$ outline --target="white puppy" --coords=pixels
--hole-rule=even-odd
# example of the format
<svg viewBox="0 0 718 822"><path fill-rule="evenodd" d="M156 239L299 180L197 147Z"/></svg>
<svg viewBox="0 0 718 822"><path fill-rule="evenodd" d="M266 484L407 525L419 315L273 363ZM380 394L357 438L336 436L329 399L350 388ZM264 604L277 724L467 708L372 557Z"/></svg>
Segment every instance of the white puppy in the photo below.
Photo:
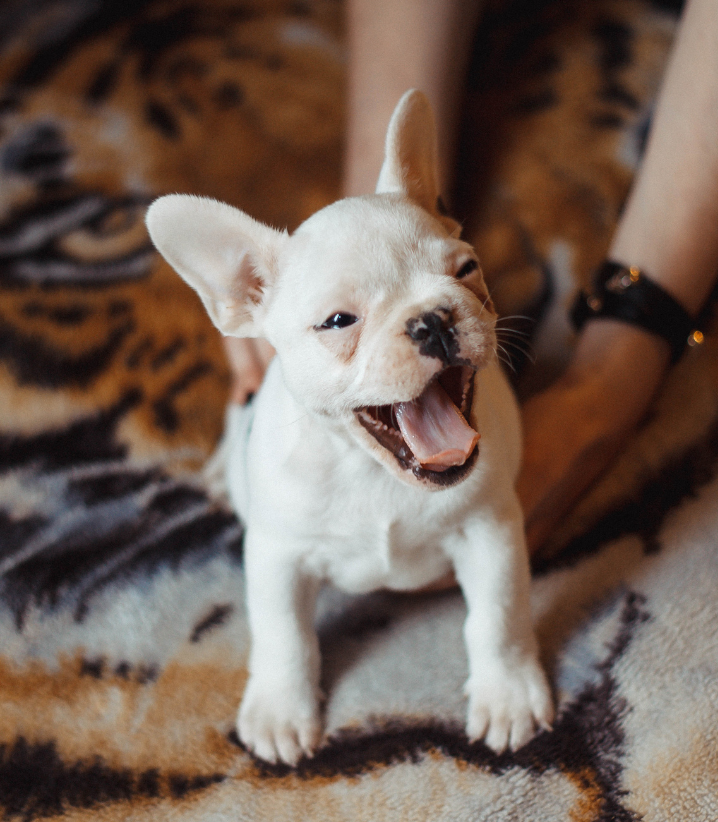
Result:
<svg viewBox="0 0 718 822"><path fill-rule="evenodd" d="M261 759L295 764L303 754L311 755L321 738L318 642L314 627L316 595L326 580L349 592L419 589L454 569L469 609L464 630L469 666L467 734L497 750L519 747L553 719L552 699L539 660L529 612L529 569L520 507L513 487L520 460L519 416L514 398L497 362L494 313L473 248L458 239L459 226L437 212L435 128L428 102L420 92L410 90L399 102L388 129L385 159L375 195L344 199L316 213L290 236L259 223L234 208L211 200L179 195L160 198L150 208L146 220L155 246L198 293L217 327L226 335L266 337L278 351L255 401L251 428L234 442L227 467L230 497L246 526L245 557L248 610L252 641L248 680L238 717L238 735Z"/></svg>

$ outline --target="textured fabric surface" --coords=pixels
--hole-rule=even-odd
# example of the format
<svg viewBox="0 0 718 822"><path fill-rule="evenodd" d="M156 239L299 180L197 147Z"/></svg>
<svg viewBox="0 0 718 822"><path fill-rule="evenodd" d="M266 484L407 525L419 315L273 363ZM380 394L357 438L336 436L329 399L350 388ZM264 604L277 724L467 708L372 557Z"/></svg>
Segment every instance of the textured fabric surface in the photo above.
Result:
<svg viewBox="0 0 718 822"><path fill-rule="evenodd" d="M278 226L293 226L337 195L343 119L343 6L335 0L9 0L0 9L0 805L5 819L342 820L714 821L718 816L718 659L716 654L718 493L718 340L713 332L673 370L648 420L609 475L595 487L537 562L533 593L536 628L559 706L555 727L515 754L496 755L463 734L465 656L460 634L465 608L458 593L426 596L323 594L319 616L328 737L320 753L295 771L261 764L244 753L232 728L246 675L248 640L243 602L240 523L208 494L199 472L221 433L228 378L220 342L196 298L152 251L143 226L144 207L156 195L176 191L216 196ZM507 327L529 333L538 362L532 366L512 347L513 333L502 334L524 396L560 370L573 342L565 315L572 296L602 257L639 158L677 16L671 3L644 0L514 1L487 5L470 74L459 208Z"/></svg>

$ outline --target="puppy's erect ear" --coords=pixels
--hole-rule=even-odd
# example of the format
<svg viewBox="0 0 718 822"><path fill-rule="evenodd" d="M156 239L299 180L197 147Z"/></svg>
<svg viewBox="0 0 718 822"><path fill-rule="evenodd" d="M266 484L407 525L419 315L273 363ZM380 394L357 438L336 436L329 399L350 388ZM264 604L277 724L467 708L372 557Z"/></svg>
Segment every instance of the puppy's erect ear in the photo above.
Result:
<svg viewBox="0 0 718 822"><path fill-rule="evenodd" d="M276 280L279 251L289 236L254 220L240 210L214 200L186 195L169 195L154 201L147 212L146 221L150 236L157 249L181 276L197 291L213 322L225 334L235 336L259 336L261 332L258 326L267 292Z"/></svg>
<svg viewBox="0 0 718 822"><path fill-rule="evenodd" d="M460 232L460 225L441 212L438 182L438 157L436 131L432 110L427 98L420 90L412 89L403 94L392 115L386 137L384 161L377 184L376 193L402 193L441 221L449 232L457 237Z"/></svg>

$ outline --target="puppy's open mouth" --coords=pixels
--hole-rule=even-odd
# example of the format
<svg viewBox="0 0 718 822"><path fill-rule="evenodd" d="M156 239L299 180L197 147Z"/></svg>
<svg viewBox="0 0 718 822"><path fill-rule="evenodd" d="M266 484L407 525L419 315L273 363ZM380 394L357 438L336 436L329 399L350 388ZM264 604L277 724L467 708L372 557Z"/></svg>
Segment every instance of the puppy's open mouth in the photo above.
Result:
<svg viewBox="0 0 718 822"><path fill-rule="evenodd" d="M467 366L453 366L447 368L431 381L421 394L412 401L379 406L366 406L355 412L360 423L382 446L393 454L404 469L411 470L416 477L443 486L452 485L464 478L475 462L478 454L479 433L469 424L473 397L475 370Z"/></svg>

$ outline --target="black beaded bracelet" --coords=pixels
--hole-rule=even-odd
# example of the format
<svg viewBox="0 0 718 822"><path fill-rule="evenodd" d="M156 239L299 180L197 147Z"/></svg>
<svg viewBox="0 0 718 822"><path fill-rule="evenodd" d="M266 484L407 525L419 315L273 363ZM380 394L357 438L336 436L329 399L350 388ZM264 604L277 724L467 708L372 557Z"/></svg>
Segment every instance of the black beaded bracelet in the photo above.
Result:
<svg viewBox="0 0 718 822"><path fill-rule="evenodd" d="M670 345L673 364L679 359L687 345L694 346L703 343L703 334L696 328L696 322L674 298L636 267L605 261L596 273L593 288L590 294L581 291L577 297L570 314L575 329L580 330L588 319L603 318L617 319L642 328L663 338Z"/></svg>

